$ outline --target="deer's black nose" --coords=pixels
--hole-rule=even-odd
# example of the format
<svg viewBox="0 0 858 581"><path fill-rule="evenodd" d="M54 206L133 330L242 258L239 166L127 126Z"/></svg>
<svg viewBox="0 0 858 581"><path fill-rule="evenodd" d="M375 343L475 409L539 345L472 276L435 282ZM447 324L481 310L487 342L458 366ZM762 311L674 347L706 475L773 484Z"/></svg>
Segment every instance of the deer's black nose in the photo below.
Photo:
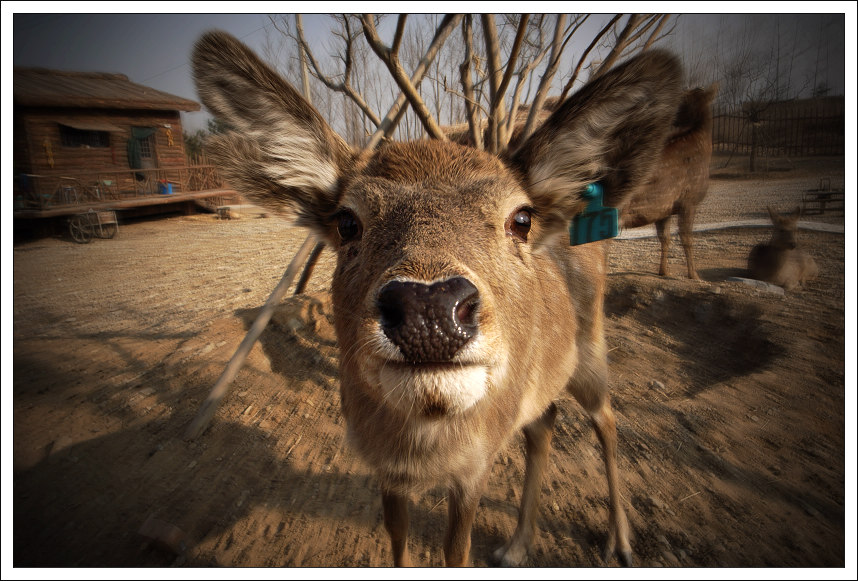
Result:
<svg viewBox="0 0 858 581"><path fill-rule="evenodd" d="M456 277L431 284L395 281L387 283L378 294L377 301L382 329L387 337L398 347L407 361L414 363L447 362L451 360L455 355L477 332L476 312L479 305L479 294L477 288L465 278Z"/></svg>

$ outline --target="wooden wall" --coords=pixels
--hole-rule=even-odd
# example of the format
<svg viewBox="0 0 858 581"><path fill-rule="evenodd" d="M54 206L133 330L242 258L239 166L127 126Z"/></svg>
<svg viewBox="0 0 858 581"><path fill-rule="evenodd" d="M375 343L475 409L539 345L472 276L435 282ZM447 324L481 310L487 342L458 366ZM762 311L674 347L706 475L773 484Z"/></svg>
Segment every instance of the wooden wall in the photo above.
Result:
<svg viewBox="0 0 858 581"><path fill-rule="evenodd" d="M158 111L79 109L16 108L14 123L14 170L16 174L22 173L48 175L94 171L128 170L127 142L130 137L132 127L157 127L155 137L155 152L159 168L180 167L186 165L181 119L178 111ZM110 132L110 147L66 147L61 142L59 122L72 119L87 122L102 122L115 126L120 130ZM50 163L48 148L54 162Z"/></svg>

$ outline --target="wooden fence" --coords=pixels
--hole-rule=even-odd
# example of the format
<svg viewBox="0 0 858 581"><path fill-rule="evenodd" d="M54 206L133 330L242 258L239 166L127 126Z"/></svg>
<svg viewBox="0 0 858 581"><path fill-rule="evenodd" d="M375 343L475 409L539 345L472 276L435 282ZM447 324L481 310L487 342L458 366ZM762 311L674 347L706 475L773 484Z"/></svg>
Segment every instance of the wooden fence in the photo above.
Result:
<svg viewBox="0 0 858 581"><path fill-rule="evenodd" d="M716 109L713 120L713 151L746 155L784 156L793 157L823 155L843 155L845 146L845 118L843 97L837 97L773 103L762 106L744 106L738 110Z"/></svg>
<svg viewBox="0 0 858 581"><path fill-rule="evenodd" d="M66 206L81 206L110 201L118 202L142 198L149 198L170 194L180 194L223 189L224 184L214 165L193 165L181 167L94 172L71 173L63 175L41 175L27 174L19 176L16 186L15 210L45 210Z"/></svg>

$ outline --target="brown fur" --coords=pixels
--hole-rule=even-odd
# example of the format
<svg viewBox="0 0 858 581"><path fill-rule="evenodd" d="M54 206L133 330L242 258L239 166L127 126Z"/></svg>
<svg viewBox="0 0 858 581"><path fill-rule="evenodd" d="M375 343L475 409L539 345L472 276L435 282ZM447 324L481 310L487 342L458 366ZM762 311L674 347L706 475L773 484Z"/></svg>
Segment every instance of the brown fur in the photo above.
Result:
<svg viewBox="0 0 858 581"><path fill-rule="evenodd" d="M791 214L779 215L769 206L768 211L774 227L770 241L755 245L749 254L748 267L752 278L768 282L782 287L786 290L791 290L816 277L818 273L818 268L813 258L802 250L797 248L797 226L801 213L801 208L797 207Z"/></svg>
<svg viewBox="0 0 858 581"><path fill-rule="evenodd" d="M616 457L617 435L610 403L603 323L606 260L603 242L571 247L564 235L569 220L584 207L580 193L586 184L600 179L613 199L621 202L650 178L681 97L678 61L666 53L653 50L604 75L562 104L528 141L504 160L454 143L433 141L387 144L372 153L351 152L289 85L262 71L266 66L225 33L209 33L199 41L193 59L200 95L207 107L240 130L220 138L217 155L234 183L259 203L293 216L322 236L338 255L332 286L335 325L340 349L341 402L350 444L376 472L383 496L384 517L396 565L407 565L408 496L438 485L448 487L448 528L443 545L448 566L469 563L470 531L483 487L496 456L519 429L525 433L528 448L526 476L518 527L511 540L494 555L501 564L520 564L525 557L534 534L537 505L556 410L553 401L570 392L589 415L603 446L610 497L609 535L606 552L630 563L629 531L622 503ZM386 333L389 316L381 296L392 287L428 290L465 282L475 291L468 300L434 317L452 317L458 333L468 324L475 334L448 359L408 355ZM436 341L450 338L428 324L418 327ZM524 214L532 217L530 231L522 230L516 220ZM414 314L430 304L415 301Z"/></svg>
<svg viewBox="0 0 858 581"><path fill-rule="evenodd" d="M661 247L660 275L667 276L669 272L667 261L670 238L669 223L671 215L678 214L680 238L686 257L688 278L699 279L693 260L693 226L696 210L705 197L708 190L709 172L712 150L712 119L711 104L717 92L717 84L706 89L698 88L686 92L674 123L673 132L663 150L658 169L647 186L630 198L621 212L621 225L625 228L632 228L655 223Z"/></svg>

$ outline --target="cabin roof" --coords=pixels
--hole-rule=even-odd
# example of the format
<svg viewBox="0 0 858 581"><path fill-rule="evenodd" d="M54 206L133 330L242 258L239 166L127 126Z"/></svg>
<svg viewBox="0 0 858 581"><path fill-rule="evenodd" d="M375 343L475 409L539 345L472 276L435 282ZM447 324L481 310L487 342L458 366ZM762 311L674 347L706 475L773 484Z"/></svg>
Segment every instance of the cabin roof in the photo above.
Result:
<svg viewBox="0 0 858 581"><path fill-rule="evenodd" d="M15 67L14 72L14 104L33 107L54 107L197 111L201 108L199 103L129 81L127 75L111 73L62 71L39 68Z"/></svg>

